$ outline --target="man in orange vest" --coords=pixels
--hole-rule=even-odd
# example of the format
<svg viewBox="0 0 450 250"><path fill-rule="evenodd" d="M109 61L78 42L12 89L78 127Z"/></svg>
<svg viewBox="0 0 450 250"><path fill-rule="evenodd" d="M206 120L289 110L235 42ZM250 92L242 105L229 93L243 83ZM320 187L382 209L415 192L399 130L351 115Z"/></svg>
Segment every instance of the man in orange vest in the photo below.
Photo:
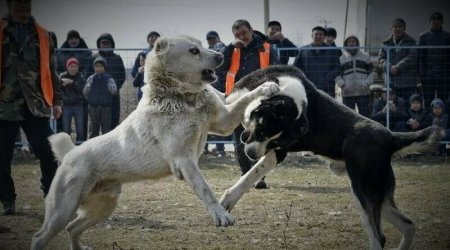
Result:
<svg viewBox="0 0 450 250"><path fill-rule="evenodd" d="M248 21L240 19L234 22L232 26L232 30L235 40L225 48L224 55L224 62L219 69L219 84L225 85L225 91L226 95L230 94L236 82L243 77L252 72L261 68L265 68L270 65L279 64L279 59L276 53L268 42L264 34L253 29ZM255 162L251 161L245 154L244 150L244 146L241 142L240 137L243 131L243 127L239 126L234 132L235 150L237 159L243 174L250 170ZM263 179L255 185L255 188L268 188Z"/></svg>
<svg viewBox="0 0 450 250"><path fill-rule="evenodd" d="M58 165L54 157L47 139L52 133L49 122L52 112L56 119L61 115L62 95L59 81L55 71L55 59L53 45L48 32L37 23L31 15L31 0L7 0L9 15L0 21L0 138L0 199L4 208L3 214L14 214L16 196L14 184L11 174L11 162L14 150L15 139L20 127L25 133L35 155L39 158L42 175L41 186L45 196L49 190Z"/></svg>

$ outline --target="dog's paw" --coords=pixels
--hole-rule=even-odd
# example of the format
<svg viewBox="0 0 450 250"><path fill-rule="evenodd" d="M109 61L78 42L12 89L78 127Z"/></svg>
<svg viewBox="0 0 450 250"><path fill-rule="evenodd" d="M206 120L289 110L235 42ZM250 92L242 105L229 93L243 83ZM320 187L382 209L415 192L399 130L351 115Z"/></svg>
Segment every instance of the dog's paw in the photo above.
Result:
<svg viewBox="0 0 450 250"><path fill-rule="evenodd" d="M219 203L223 206L222 207L228 211L230 211L233 209L240 197L236 197L230 189L228 190L226 190L222 196Z"/></svg>
<svg viewBox="0 0 450 250"><path fill-rule="evenodd" d="M226 227L234 225L234 220L233 218L222 206L218 205L212 210L214 222L217 227Z"/></svg>
<svg viewBox="0 0 450 250"><path fill-rule="evenodd" d="M262 93L267 96L270 97L276 94L280 91L280 89L279 85L274 82L265 82L258 88L261 88Z"/></svg>

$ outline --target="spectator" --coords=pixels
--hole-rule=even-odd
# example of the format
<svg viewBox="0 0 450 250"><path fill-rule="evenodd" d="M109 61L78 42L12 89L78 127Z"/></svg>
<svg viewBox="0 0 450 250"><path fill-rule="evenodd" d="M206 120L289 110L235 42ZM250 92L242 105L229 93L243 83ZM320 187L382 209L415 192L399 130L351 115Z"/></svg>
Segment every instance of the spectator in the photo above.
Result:
<svg viewBox="0 0 450 250"><path fill-rule="evenodd" d="M141 89L144 85L144 68L146 57L146 56L145 52L140 52L138 56L139 56L139 60L140 66L138 69L137 73L133 82L133 86L137 88L136 96L138 101L142 98L142 94L143 94Z"/></svg>
<svg viewBox="0 0 450 250"><path fill-rule="evenodd" d="M356 36L350 36L345 39L344 44L345 50L343 54L340 58L341 74L336 77L336 83L342 90L343 104L353 109L355 108L355 104L357 104L359 113L366 117L370 117L369 105L370 97L370 90L369 86L374 82L377 74L373 70L373 66L370 60L369 54L362 52L359 48L360 45L359 40Z"/></svg>
<svg viewBox="0 0 450 250"><path fill-rule="evenodd" d="M419 70L425 103L430 103L436 96L445 101L447 97L447 114L449 113L450 109L450 48L429 48L425 49L419 49ZM450 46L450 32L443 30L443 15L437 11L431 14L429 21L430 23L430 30L419 35L419 46Z"/></svg>
<svg viewBox="0 0 450 250"><path fill-rule="evenodd" d="M113 96L117 94L117 87L112 77L106 72L107 66L107 62L103 57L99 56L94 60L94 74L88 77L86 84L83 90L84 95L88 101L91 121L91 131L90 138L98 136L101 127L102 134L105 134L111 130L111 120L112 112Z"/></svg>
<svg viewBox="0 0 450 250"><path fill-rule="evenodd" d="M207 42L208 44L208 48L216 51L219 52L223 53L224 50L226 46L225 45L220 39L220 38L217 32L212 30L213 31L209 31L206 35Z"/></svg>
<svg viewBox="0 0 450 250"><path fill-rule="evenodd" d="M319 89L333 97L335 96L335 78L339 75L340 71L339 59L333 50L320 49L322 48L329 47L324 42L326 31L324 27L317 26L312 29L312 38L313 40L311 44L301 47L299 52L293 64L303 71L308 79Z"/></svg>
<svg viewBox="0 0 450 250"><path fill-rule="evenodd" d="M103 33L97 40L97 48L99 48L99 52L93 55L94 62L97 57L101 56L105 59L108 66L108 73L113 79L116 84L117 88L117 94L113 96L113 100L111 108L111 130L115 128L119 124L120 116L120 90L124 83L126 79L125 67L124 66L123 61L120 55L114 53L115 43L112 35L108 33Z"/></svg>
<svg viewBox="0 0 450 250"><path fill-rule="evenodd" d="M67 34L67 37L57 54L57 73L59 74L63 73L66 69L66 63L69 58L73 57L77 59L79 63L79 72L84 80L91 74L92 70L92 51L88 47L84 39L80 35L78 31L74 30L70 30ZM84 114L83 123L83 138L87 139L88 123L88 106L86 100L83 105L83 116ZM62 124L62 116L60 121L58 121L58 124Z"/></svg>
<svg viewBox="0 0 450 250"><path fill-rule="evenodd" d="M147 42L149 46L148 48L142 51L145 55L145 58L149 52L153 49L155 41L160 37L160 35L159 33L155 31L151 31L147 36ZM136 78L136 76L140 67L140 54L138 54L133 65L132 72L131 70L132 77Z"/></svg>
<svg viewBox="0 0 450 250"><path fill-rule="evenodd" d="M57 41L57 37L55 33L56 32L50 31L49 30L49 34L51 38L53 44L54 50L55 48L55 51L58 46L57 43L58 45Z"/></svg>
<svg viewBox="0 0 450 250"><path fill-rule="evenodd" d="M378 57L378 61L379 65L384 71L388 70L390 81L387 85L394 89L397 95L408 101L410 96L416 92L417 84L417 49L410 46L416 46L415 40L407 34L405 33L406 29L406 24L404 20L400 18L396 18L392 22L391 30L392 34L382 42L382 47L379 52ZM390 55L387 59L387 54L386 47L392 47L395 49L390 49ZM386 69L387 65L389 65L390 69ZM403 48L408 47L410 48Z"/></svg>
<svg viewBox="0 0 450 250"><path fill-rule="evenodd" d="M289 39L285 37L282 31L281 23L277 21L270 21L268 24L268 28L267 35L270 43L274 49L283 48L290 48L293 50L283 50L279 52L280 64L282 64L287 65L290 57L296 57L298 52L297 48Z"/></svg>
<svg viewBox="0 0 450 250"><path fill-rule="evenodd" d="M400 122L402 122L406 116L406 104L403 98L397 96L395 92L391 87L389 90L389 104L387 101L387 90L386 86L383 90L382 96L375 100L371 117L374 120L380 123L387 128L387 113L389 108L389 129L395 131L402 131L405 129L401 127L404 124Z"/></svg>
<svg viewBox="0 0 450 250"><path fill-rule="evenodd" d="M335 43L335 41L337 37L337 33L336 29L332 28L333 27L330 27L326 28L326 33L324 43L331 47L337 47ZM334 51L337 57L338 57L342 56L343 52L339 49L334 50Z"/></svg>
<svg viewBox="0 0 450 250"><path fill-rule="evenodd" d="M418 94L412 94L409 101L410 105L410 108L408 109L406 118L402 122L401 129L406 132L413 131L415 131L423 129L429 126L430 125L429 120L429 116L426 111L423 107L423 101L422 97Z"/></svg>
<svg viewBox="0 0 450 250"><path fill-rule="evenodd" d="M84 39L80 37L80 34L75 30L70 30L67 34L67 38L61 46L60 50L57 54L57 72L60 74L66 70L66 63L69 58L73 57L77 59L79 63L79 72L85 80L91 70L92 65L91 63L92 51L88 47Z"/></svg>
<svg viewBox="0 0 450 250"><path fill-rule="evenodd" d="M431 121L432 125L441 127L441 128L445 130L446 134L445 138L443 138L443 141L450 141L450 132L449 125L448 114L445 113L444 103L441 99L437 98L432 101L430 105L431 109ZM441 154L445 152L446 146L445 144L441 144L439 148L439 154Z"/></svg>
<svg viewBox="0 0 450 250"><path fill-rule="evenodd" d="M79 61L74 57L67 59L66 66L67 71L63 72L60 76L61 81L62 85L64 106L63 107L63 118L62 122L63 126L63 131L70 135L71 133L72 118L76 119L75 120L76 140L77 144L86 140L84 136L84 103L83 90L85 83L83 78L79 72Z"/></svg>
<svg viewBox="0 0 450 250"><path fill-rule="evenodd" d="M208 44L208 48L216 51L222 53L225 49L225 45L220 39L219 34L215 31L211 30L213 31L209 31L206 35L206 39ZM226 155L224 143L216 143L216 147L212 149L212 153L217 154L218 157L225 157ZM229 140L229 137L225 137L216 135L208 135L208 141L211 140L215 140L220 141ZM212 86L222 92L224 92L224 89L220 87L217 80L211 84ZM209 154L209 152L208 148L209 144L207 143L206 142L204 149L204 154ZM216 72L217 75L220 72Z"/></svg>
<svg viewBox="0 0 450 250"><path fill-rule="evenodd" d="M10 0L6 1L9 14L0 21L0 94L0 173L0 200L3 205L3 215L15 214L15 206L16 196L14 183L11 173L11 163L14 151L14 142L20 127L24 131L36 157L40 160L40 167L42 175L41 182L41 189L46 197L58 166L52 152L47 138L53 133L50 127L49 120L52 114L56 119L61 115L62 97L59 80L55 70L54 47L48 31L38 24L31 14L31 1Z"/></svg>
<svg viewBox="0 0 450 250"><path fill-rule="evenodd" d="M234 22L232 26L232 30L235 40L224 49L224 63L218 68L219 74L219 85L225 86L225 92L227 96L232 91L235 82L250 73L258 69L267 67L274 64L279 64L279 61L275 51L274 51L269 43L264 42L263 38L255 34L255 32L248 21L240 19ZM244 146L241 142L240 137L244 127L240 126L235 129L233 136L234 136L236 156L243 174L244 174L250 170L254 163L245 155ZM256 184L255 188L267 188L267 185L263 179Z"/></svg>

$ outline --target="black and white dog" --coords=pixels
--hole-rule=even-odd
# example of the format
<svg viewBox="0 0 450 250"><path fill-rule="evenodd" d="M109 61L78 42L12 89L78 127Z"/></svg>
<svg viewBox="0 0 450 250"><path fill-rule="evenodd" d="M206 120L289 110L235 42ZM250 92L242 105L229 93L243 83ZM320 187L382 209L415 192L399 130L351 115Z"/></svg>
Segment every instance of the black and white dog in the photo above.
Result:
<svg viewBox="0 0 450 250"><path fill-rule="evenodd" d="M341 175L348 174L353 194L359 206L369 238L370 249L382 249L386 240L381 227L381 218L394 225L404 235L398 249L409 249L415 232L415 223L398 210L394 200L395 178L391 164L391 158L395 152L421 151L432 148L443 135L440 129L432 127L417 132L403 133L391 132L380 124L360 115L336 101L323 92L315 88L300 70L292 66L272 66L266 69L256 71L237 82L234 90L228 98L232 100L266 82L277 82L281 88L279 94L268 99L261 98L256 100L247 108L243 123L246 129L241 138L245 145L245 153L255 160L261 158L253 168L248 172L232 187L225 192L220 202L227 210L231 210L242 196L257 181L283 160L288 152L312 151L331 160L330 167L334 173Z"/></svg>

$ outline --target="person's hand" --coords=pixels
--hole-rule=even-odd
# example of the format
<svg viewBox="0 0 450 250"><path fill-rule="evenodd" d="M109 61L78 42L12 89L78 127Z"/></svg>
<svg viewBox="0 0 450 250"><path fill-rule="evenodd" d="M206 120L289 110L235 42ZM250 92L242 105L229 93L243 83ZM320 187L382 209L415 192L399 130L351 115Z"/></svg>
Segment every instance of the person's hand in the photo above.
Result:
<svg viewBox="0 0 450 250"><path fill-rule="evenodd" d="M409 122L410 125L413 130L414 130L418 129L420 125L418 121L415 119L410 119Z"/></svg>
<svg viewBox="0 0 450 250"><path fill-rule="evenodd" d="M277 32L272 36L276 39L275 40L283 41L285 38L282 32Z"/></svg>
<svg viewBox="0 0 450 250"><path fill-rule="evenodd" d="M138 69L139 74L140 73L144 73L144 66L140 66Z"/></svg>
<svg viewBox="0 0 450 250"><path fill-rule="evenodd" d="M398 66L394 65L392 66L391 66L390 70L393 75L397 75L399 72Z"/></svg>
<svg viewBox="0 0 450 250"><path fill-rule="evenodd" d="M245 42L239 39L235 39L232 43L233 46L237 48L241 48L245 47L246 43L245 45Z"/></svg>
<svg viewBox="0 0 450 250"><path fill-rule="evenodd" d="M61 117L62 111L62 107L58 105L56 105L52 107L52 111L53 113L54 119L59 119L60 115Z"/></svg>
<svg viewBox="0 0 450 250"><path fill-rule="evenodd" d="M397 111L397 107L396 106L392 101L389 106L390 110L390 111L395 113Z"/></svg>
<svg viewBox="0 0 450 250"><path fill-rule="evenodd" d="M63 78L61 79L63 86L69 85L67 84L72 84L73 82L73 80L67 78Z"/></svg>

